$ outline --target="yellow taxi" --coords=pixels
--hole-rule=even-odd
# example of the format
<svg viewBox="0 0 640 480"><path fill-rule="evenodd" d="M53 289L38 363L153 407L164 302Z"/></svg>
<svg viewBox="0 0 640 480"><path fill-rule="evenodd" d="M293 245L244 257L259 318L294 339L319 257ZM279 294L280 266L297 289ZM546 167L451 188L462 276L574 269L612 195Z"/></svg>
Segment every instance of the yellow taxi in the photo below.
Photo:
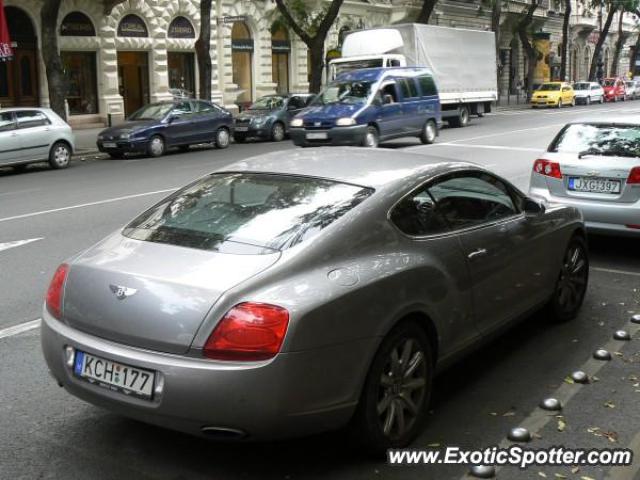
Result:
<svg viewBox="0 0 640 480"><path fill-rule="evenodd" d="M555 107L559 108L566 105L575 106L575 93L571 85L565 82L547 82L542 84L539 88L532 93L531 104L533 108L540 106Z"/></svg>

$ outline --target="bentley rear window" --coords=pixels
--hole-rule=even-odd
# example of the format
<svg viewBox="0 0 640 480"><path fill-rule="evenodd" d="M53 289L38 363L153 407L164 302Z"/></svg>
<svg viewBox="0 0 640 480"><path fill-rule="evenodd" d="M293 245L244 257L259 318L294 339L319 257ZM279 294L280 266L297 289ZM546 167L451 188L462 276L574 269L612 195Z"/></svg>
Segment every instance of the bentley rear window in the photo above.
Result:
<svg viewBox="0 0 640 480"><path fill-rule="evenodd" d="M595 155L629 157L640 157L640 126L619 124L577 123L566 126L558 135L549 148L549 152L569 152L584 155Z"/></svg>
<svg viewBox="0 0 640 480"><path fill-rule="evenodd" d="M328 180L302 176L252 173L221 173L208 176L181 190L139 216L124 229L123 234L134 239L216 251L253 254L284 250L311 238L371 195L372 189Z"/></svg>

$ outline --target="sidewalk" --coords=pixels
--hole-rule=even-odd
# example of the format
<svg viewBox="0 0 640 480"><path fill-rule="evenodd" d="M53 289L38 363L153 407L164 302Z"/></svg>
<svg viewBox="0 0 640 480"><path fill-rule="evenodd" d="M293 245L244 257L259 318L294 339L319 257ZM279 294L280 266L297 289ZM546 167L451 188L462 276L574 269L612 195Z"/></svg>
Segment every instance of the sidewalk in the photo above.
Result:
<svg viewBox="0 0 640 480"><path fill-rule="evenodd" d="M513 94L511 95L501 95L496 105L496 110L507 110L526 109L531 108L524 94L518 95Z"/></svg>
<svg viewBox="0 0 640 480"><path fill-rule="evenodd" d="M75 136L76 144L76 154L86 154L98 152L97 148L96 143L98 133L104 129L104 127L99 128L91 129L74 129L73 132Z"/></svg>

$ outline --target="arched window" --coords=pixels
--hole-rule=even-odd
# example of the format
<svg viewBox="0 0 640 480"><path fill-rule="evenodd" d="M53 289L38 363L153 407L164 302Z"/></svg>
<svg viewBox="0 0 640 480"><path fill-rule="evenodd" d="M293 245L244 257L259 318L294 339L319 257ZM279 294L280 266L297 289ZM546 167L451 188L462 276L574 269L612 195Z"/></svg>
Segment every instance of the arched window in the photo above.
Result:
<svg viewBox="0 0 640 480"><path fill-rule="evenodd" d="M118 26L117 32L118 36L123 37L148 37L148 30L143 20L138 16L134 14L128 14L122 18Z"/></svg>
<svg viewBox="0 0 640 480"><path fill-rule="evenodd" d="M60 36L95 36L96 34L95 28L92 22L88 16L81 12L72 12L66 15L61 23L60 30Z"/></svg>
<svg viewBox="0 0 640 480"><path fill-rule="evenodd" d="M233 83L237 85L240 90L237 100L239 104L244 104L251 103L253 98L253 76L252 61L254 46L250 30L245 22L236 22L233 24L231 37L232 41L232 65Z"/></svg>
<svg viewBox="0 0 640 480"><path fill-rule="evenodd" d="M276 92L280 94L285 94L289 92L289 71L291 44L287 30L279 21L272 28L272 80L276 85Z"/></svg>

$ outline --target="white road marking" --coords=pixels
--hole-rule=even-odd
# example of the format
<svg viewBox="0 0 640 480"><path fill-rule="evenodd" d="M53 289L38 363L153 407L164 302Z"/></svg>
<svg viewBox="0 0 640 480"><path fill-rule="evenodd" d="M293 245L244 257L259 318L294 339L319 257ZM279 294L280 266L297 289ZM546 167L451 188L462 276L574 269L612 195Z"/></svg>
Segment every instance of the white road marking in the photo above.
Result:
<svg viewBox="0 0 640 480"><path fill-rule="evenodd" d="M42 319L38 319L30 321L0 330L0 339L13 336L35 329L39 327Z"/></svg>
<svg viewBox="0 0 640 480"><path fill-rule="evenodd" d="M175 191L178 188L166 189L118 197L92 202L53 209L45 210L7 217L0 218L0 222L3 222L27 218L59 212L99 205L117 202L125 200Z"/></svg>
<svg viewBox="0 0 640 480"><path fill-rule="evenodd" d="M40 238L35 238L16 241L1 243L0 244L0 252L6 250L17 247L21 246L34 242L38 241L43 239L45 237L38 237Z"/></svg>
<svg viewBox="0 0 640 480"><path fill-rule="evenodd" d="M619 274L623 275L636 276L640 276L640 272L634 272L625 270L613 269L598 267L590 267L590 270L600 271L601 272Z"/></svg>
<svg viewBox="0 0 640 480"><path fill-rule="evenodd" d="M515 147L495 145L485 145L467 144L445 143L439 143L428 146L427 148L442 146L449 147L472 148L484 149L499 150L508 150L530 152L540 152L544 150L544 147L538 148Z"/></svg>

